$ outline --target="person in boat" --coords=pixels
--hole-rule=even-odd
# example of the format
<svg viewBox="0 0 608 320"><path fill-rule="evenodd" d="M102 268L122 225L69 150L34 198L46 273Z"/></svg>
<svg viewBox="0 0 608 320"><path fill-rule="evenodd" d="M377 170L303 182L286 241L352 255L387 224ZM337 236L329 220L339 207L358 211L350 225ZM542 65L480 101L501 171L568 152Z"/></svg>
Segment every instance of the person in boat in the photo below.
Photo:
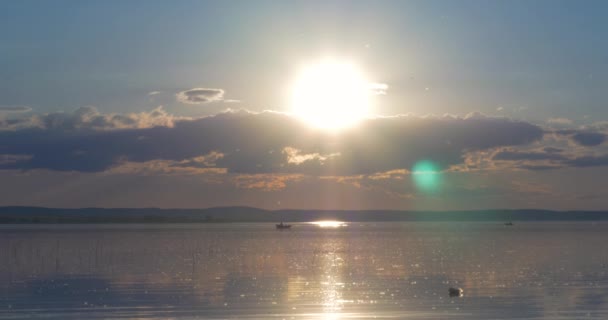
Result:
<svg viewBox="0 0 608 320"><path fill-rule="evenodd" d="M286 229L291 227L292 226L288 224L284 224L282 221L280 224L276 224L276 228L281 229Z"/></svg>
<svg viewBox="0 0 608 320"><path fill-rule="evenodd" d="M450 298L451 297L462 297L464 292L464 290L460 288L458 288L450 287L448 290Z"/></svg>

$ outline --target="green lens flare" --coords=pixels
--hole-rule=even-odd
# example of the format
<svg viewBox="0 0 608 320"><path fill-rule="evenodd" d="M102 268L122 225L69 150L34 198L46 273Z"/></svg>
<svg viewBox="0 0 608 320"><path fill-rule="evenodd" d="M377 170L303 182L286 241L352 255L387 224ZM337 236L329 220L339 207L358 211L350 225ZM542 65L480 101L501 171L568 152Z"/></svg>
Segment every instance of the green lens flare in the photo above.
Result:
<svg viewBox="0 0 608 320"><path fill-rule="evenodd" d="M418 189L424 192L430 193L438 191L441 184L441 168L435 163L431 161L427 160L423 160L418 162L413 166L412 171L412 178L415 184Z"/></svg>

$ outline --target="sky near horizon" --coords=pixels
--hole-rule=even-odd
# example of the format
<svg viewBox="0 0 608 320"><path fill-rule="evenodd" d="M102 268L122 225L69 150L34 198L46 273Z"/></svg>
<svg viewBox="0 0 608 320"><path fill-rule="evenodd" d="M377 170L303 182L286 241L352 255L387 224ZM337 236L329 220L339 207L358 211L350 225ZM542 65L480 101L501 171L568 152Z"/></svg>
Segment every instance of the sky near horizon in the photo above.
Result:
<svg viewBox="0 0 608 320"><path fill-rule="evenodd" d="M0 7L0 205L32 205L58 207L163 207L184 208L243 205L266 208L443 210L497 208L608 209L608 40L607 2L603 1L72 1L26 1L1 1Z"/></svg>

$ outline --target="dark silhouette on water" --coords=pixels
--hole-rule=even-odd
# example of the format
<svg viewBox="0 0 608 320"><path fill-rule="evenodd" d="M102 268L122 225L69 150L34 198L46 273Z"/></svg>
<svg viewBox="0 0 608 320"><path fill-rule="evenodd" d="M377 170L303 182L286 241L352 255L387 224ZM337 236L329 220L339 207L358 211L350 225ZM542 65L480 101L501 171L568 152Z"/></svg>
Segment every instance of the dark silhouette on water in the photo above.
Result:
<svg viewBox="0 0 608 320"><path fill-rule="evenodd" d="M284 224L282 221L280 224L276 224L276 228L280 230L286 229L290 229L291 227L291 225L289 224Z"/></svg>
<svg viewBox="0 0 608 320"><path fill-rule="evenodd" d="M513 226L513 224L510 220L509 222L504 223L505 226Z"/></svg>
<svg viewBox="0 0 608 320"><path fill-rule="evenodd" d="M459 288L455 288L451 287L448 290L450 298L451 297L462 297L464 292L463 289Z"/></svg>

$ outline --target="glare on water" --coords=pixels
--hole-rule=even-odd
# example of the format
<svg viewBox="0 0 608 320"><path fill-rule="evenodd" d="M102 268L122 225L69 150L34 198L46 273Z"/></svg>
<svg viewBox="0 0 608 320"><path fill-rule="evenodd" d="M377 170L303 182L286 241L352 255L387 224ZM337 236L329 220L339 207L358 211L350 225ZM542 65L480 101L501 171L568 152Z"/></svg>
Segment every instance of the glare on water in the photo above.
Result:
<svg viewBox="0 0 608 320"><path fill-rule="evenodd" d="M509 229L498 223L352 223L323 221L312 225L296 225L288 232L277 231L273 224L142 225L70 226L0 226L0 319L28 319L36 316L54 319L105 319L119 317L123 319L365 319L369 318L414 319L604 319L608 318L608 249L604 246L607 223L519 223ZM449 295L449 287L463 288L467 294L461 297ZM588 255L588 248L594 248L593 255Z"/></svg>
<svg viewBox="0 0 608 320"><path fill-rule="evenodd" d="M335 228L347 226L347 224L346 223L342 221L328 220L321 220L323 221L318 221L312 222L310 223L316 225L322 228Z"/></svg>

